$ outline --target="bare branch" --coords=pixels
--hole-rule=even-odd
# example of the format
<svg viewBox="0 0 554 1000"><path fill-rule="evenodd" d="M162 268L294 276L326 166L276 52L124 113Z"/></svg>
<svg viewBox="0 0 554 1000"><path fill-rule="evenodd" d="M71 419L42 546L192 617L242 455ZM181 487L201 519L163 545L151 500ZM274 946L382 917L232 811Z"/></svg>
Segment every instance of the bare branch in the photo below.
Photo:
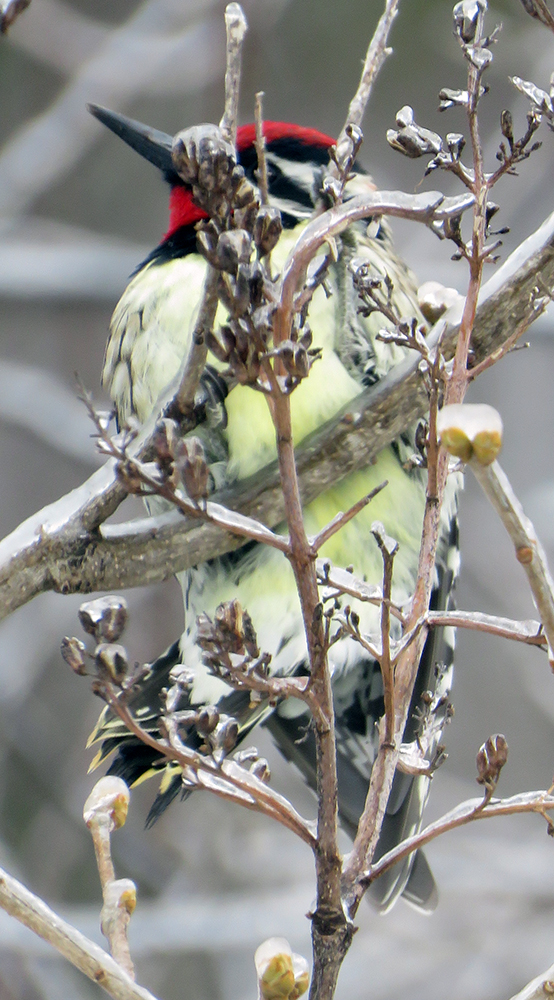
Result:
<svg viewBox="0 0 554 1000"><path fill-rule="evenodd" d="M129 947L127 932L129 921L136 904L136 885L129 879L116 879L111 853L111 833L125 824L130 796L128 788L122 778L107 776L98 781L86 800L83 816L92 836L103 895L103 904L101 918L101 928L109 943L111 955L134 981L135 975Z"/></svg>
<svg viewBox="0 0 554 1000"><path fill-rule="evenodd" d="M152 993L136 984L122 967L105 951L61 918L40 899L5 871L0 868L0 907L54 947L71 963L116 1000L157 1000Z"/></svg>
<svg viewBox="0 0 554 1000"><path fill-rule="evenodd" d="M225 138L234 146L236 141L239 94L241 67L242 45L248 26L242 9L238 3L232 2L227 5L225 12L225 19L227 38L227 50L225 84L225 108L219 126Z"/></svg>
<svg viewBox="0 0 554 1000"><path fill-rule="evenodd" d="M176 572L234 549L239 543L210 525L199 526L172 513L162 518L140 520L123 526L100 525L117 507L126 495L115 474L115 464L111 461L76 490L31 517L0 543L0 618L46 590L73 593L142 585L166 579ZM428 410L428 397L418 370L419 358L412 358L398 366L376 385L364 391L324 426L304 440L295 451L303 502L308 503L334 482L358 468L368 467L381 450ZM554 286L554 214L517 249L482 290L472 340L474 363L479 363L512 335L514 324L531 323L535 316L534 293L540 275L546 288ZM214 495L214 500L273 526L283 520L284 511L276 464L272 463L252 478ZM430 347L440 334L445 357L451 356L458 329L457 307L436 325ZM133 446L132 454L142 455L159 414L155 414ZM160 405L162 411L172 398L177 385L173 382Z"/></svg>
<svg viewBox="0 0 554 1000"><path fill-rule="evenodd" d="M547 640L550 665L554 671L554 582L551 577L544 551L531 521L527 518L519 501L514 493L507 477L496 461L487 466L471 461L470 466L490 502L501 519L514 545L516 558L526 572L536 607L539 612Z"/></svg>
<svg viewBox="0 0 554 1000"><path fill-rule="evenodd" d="M479 612L468 612L460 611L438 612L430 611L427 616L427 621L430 627L443 627L448 626L484 632L493 635L537 646L546 646L547 641L540 622L532 620L518 621L494 616Z"/></svg>
<svg viewBox="0 0 554 1000"><path fill-rule="evenodd" d="M392 49L387 46L387 39L394 20L397 14L399 0L387 0L385 9L379 21L367 51L360 81L355 95L350 103L345 123L337 140L337 161L341 165L349 155L352 145L351 140L347 133L348 126L353 125L361 128L362 120L368 103L374 83L387 57L392 54ZM334 173L333 165L330 166L330 173Z"/></svg>
<svg viewBox="0 0 554 1000"><path fill-rule="evenodd" d="M511 1000L543 1000L554 993L554 964L546 970L546 971L526 985L523 989L511 998Z"/></svg>
<svg viewBox="0 0 554 1000"><path fill-rule="evenodd" d="M472 799L462 803L417 834L407 839L388 852L360 878L367 885L408 855L444 833L478 819L532 812L538 813L549 820L546 816L547 812L554 809L554 797L551 791L542 790L520 793L504 800L492 800L483 806L483 798Z"/></svg>
<svg viewBox="0 0 554 1000"><path fill-rule="evenodd" d="M158 740L141 727L110 685L104 683L102 691L106 701L131 733L162 756L179 764L187 774L193 777L197 787L205 787L221 797L272 817L297 835L313 849L315 841L311 824L302 817L283 796L271 789L252 774L231 760L223 759L219 765L211 758L192 750L179 740L172 743Z"/></svg>

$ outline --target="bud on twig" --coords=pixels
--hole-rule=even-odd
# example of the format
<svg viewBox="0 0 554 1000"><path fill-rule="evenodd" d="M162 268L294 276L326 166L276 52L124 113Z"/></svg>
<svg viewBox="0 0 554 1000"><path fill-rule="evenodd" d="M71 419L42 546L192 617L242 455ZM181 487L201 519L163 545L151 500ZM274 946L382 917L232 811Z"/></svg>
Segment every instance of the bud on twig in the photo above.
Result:
<svg viewBox="0 0 554 1000"><path fill-rule="evenodd" d="M203 446L199 438L195 437L189 437L178 441L175 447L175 466L180 476L188 496L194 501L206 499L208 492L209 471L205 458Z"/></svg>
<svg viewBox="0 0 554 1000"><path fill-rule="evenodd" d="M86 674L86 666L83 654L86 649L85 644L75 637L63 637L61 645L61 653L63 658L76 674L83 676Z"/></svg>
<svg viewBox="0 0 554 1000"><path fill-rule="evenodd" d="M500 771L507 761L508 755L508 745L505 737L501 734L497 734L488 738L478 751L476 761L478 773L477 782L483 785L489 790L493 790L497 783L500 775Z"/></svg>
<svg viewBox="0 0 554 1000"><path fill-rule="evenodd" d="M497 457L501 449L503 428L501 417L494 408L486 404L453 404L445 407L438 413L437 430L441 443L449 453L465 462L474 460L480 465L490 465Z"/></svg>
<svg viewBox="0 0 554 1000"><path fill-rule="evenodd" d="M257 949L254 958L258 979L259 997L263 1000L295 1000L305 993L309 984L309 969L308 964L304 957L293 953L287 939L274 937L267 940Z"/></svg>
<svg viewBox="0 0 554 1000"><path fill-rule="evenodd" d="M110 680L120 686L127 675L129 667L127 653L124 647L120 645L111 643L102 643L96 648L95 655L96 665L100 674L107 673Z"/></svg>
<svg viewBox="0 0 554 1000"><path fill-rule="evenodd" d="M90 827L94 822L95 818L101 815L107 815L112 825L112 830L119 829L125 825L130 797L129 789L123 779L113 776L105 776L97 782L86 800L83 812L83 817L86 825Z"/></svg>
<svg viewBox="0 0 554 1000"><path fill-rule="evenodd" d="M83 603L80 607L78 613L79 620L84 631L94 636L97 642L116 642L124 630L127 619L127 604L124 598L116 595L107 595L92 601Z"/></svg>

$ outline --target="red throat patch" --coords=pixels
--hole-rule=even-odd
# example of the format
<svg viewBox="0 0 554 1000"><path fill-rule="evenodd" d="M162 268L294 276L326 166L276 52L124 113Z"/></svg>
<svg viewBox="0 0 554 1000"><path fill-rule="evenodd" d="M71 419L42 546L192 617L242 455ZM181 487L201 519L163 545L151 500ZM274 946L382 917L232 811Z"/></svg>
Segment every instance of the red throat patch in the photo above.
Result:
<svg viewBox="0 0 554 1000"><path fill-rule="evenodd" d="M194 204L191 189L182 185L178 185L171 188L169 203L169 225L168 230L163 237L164 241L171 237L179 228L186 226L192 225L200 220L208 217L207 213Z"/></svg>

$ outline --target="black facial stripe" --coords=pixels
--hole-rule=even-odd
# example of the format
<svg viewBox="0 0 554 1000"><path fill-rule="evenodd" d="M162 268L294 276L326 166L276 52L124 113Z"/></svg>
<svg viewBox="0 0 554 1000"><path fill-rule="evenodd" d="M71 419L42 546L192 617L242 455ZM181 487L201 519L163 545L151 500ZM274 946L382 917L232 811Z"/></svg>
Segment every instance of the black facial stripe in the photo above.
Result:
<svg viewBox="0 0 554 1000"><path fill-rule="evenodd" d="M329 161L329 152L327 147L310 145L295 138L284 137L266 144L267 152L284 159L296 162L310 162L324 167ZM251 177L253 172L257 167L257 156L254 144L239 152L238 157L239 162L244 168L246 173Z"/></svg>
<svg viewBox="0 0 554 1000"><path fill-rule="evenodd" d="M297 183L292 179L287 177L276 164L268 163L268 179L269 193L274 198L311 209L315 206L313 198L307 190L301 185Z"/></svg>

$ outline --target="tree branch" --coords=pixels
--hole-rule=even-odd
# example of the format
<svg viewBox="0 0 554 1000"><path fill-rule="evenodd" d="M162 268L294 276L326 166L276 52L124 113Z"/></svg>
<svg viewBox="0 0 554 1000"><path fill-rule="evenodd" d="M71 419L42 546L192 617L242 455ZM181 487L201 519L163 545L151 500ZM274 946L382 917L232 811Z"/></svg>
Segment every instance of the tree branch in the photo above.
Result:
<svg viewBox="0 0 554 1000"><path fill-rule="evenodd" d="M212 525L199 526L173 512L160 518L139 520L126 525L98 525L116 509L126 495L116 476L115 463L109 462L76 490L29 518L0 543L0 617L6 616L41 592L81 593L156 583L190 566L232 550L241 543ZM303 441L295 451L303 503L308 503L340 478L368 464L411 423L424 415L428 406L427 392L418 371L419 356L399 365L376 385L365 390L326 424ZM516 250L482 290L472 340L474 362L478 363L510 337L515 325L530 323L535 318L534 291L540 278L546 287L554 286L554 214ZM275 461L254 476L215 494L213 500L273 526L285 516ZM443 332L443 349L448 357L452 354L458 330L457 306L435 326L434 339ZM147 428L136 446L148 440ZM171 400L173 387L163 399Z"/></svg>
<svg viewBox="0 0 554 1000"><path fill-rule="evenodd" d="M522 813L535 812L540 814L550 822L547 812L554 809L554 797L550 791L540 790L517 794L507 799L493 800L483 805L483 798L472 799L460 804L420 832L405 840L381 857L379 861L360 877L362 882L367 885L408 855L447 831L457 828L475 820Z"/></svg>
<svg viewBox="0 0 554 1000"><path fill-rule="evenodd" d="M115 1000L157 1000L152 993L136 984L119 964L105 951L61 918L40 899L4 870L0 868L0 905L4 910L57 949L63 956L90 979L99 985Z"/></svg>

